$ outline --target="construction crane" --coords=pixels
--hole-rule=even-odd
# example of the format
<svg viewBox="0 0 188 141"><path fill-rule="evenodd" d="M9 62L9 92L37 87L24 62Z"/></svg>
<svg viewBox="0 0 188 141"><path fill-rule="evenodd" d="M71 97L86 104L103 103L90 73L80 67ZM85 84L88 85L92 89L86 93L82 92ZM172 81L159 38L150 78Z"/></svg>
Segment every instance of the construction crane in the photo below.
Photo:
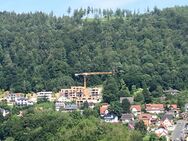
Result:
<svg viewBox="0 0 188 141"><path fill-rule="evenodd" d="M94 75L99 75L110 74L114 74L111 72L86 72L82 73L76 73L75 76L83 76L84 78L84 88L88 87L87 86L87 81L86 80L87 76Z"/></svg>

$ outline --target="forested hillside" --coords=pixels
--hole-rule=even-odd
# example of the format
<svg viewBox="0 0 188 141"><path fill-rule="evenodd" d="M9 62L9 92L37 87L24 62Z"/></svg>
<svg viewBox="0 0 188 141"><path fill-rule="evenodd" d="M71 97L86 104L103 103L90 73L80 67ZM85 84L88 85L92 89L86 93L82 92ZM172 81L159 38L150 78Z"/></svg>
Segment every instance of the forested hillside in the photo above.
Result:
<svg viewBox="0 0 188 141"><path fill-rule="evenodd" d="M59 17L55 17L52 13L48 15L40 12L23 14L18 14L7 12L0 12L0 88L2 89L23 92L43 90L58 90L63 87L67 87L74 84L81 83L83 79L74 77L74 73L80 72L101 71L116 71L114 76L116 80L123 80L130 89L133 84L140 88L145 84L149 87L154 89L158 86L162 86L164 90L170 87L178 89L184 89L188 87L188 6L184 7L178 7L165 9L162 11L156 8L143 14L117 9L116 11L108 10L94 9L90 8L71 11L71 9L68 10L67 16ZM90 85L101 84L107 76L93 76L89 81ZM94 18L90 17L94 14Z"/></svg>

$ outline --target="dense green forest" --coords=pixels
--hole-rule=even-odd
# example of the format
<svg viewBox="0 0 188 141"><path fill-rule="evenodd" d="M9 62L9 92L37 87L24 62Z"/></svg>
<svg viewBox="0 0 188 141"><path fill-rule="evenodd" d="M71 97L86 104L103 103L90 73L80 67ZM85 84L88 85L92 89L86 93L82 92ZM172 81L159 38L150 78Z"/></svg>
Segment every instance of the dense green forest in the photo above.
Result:
<svg viewBox="0 0 188 141"><path fill-rule="evenodd" d="M161 10L155 7L154 9L143 14L126 10L117 9L116 11L108 10L94 9L90 7L73 11L69 7L67 15L60 17L53 16L53 13L47 14L39 12L33 13L17 14L13 12L0 12L0 88L20 92L24 92L44 90L59 90L60 88L67 87L78 84L82 82L82 78L75 77L74 74L78 72L103 71L115 71L114 77L118 86L120 84L119 80L123 80L130 90L133 84L138 87L148 86L152 92L158 87L165 89L170 87L178 89L185 89L188 85L188 9L186 5L185 7L177 7ZM102 84L105 79L110 76L92 76L89 80L89 85Z"/></svg>
<svg viewBox="0 0 188 141"><path fill-rule="evenodd" d="M99 119L93 116L92 112L84 112L84 115L82 115L78 112L69 113L55 112L52 110L46 109L42 111L38 109L32 107L24 111L24 117L19 117L14 113L15 109L13 109L13 114L8 117L4 118L4 120L0 113L0 117L1 115L0 122L0 140L11 141L110 141L108 140L115 141L141 141L144 136L138 131L129 131L125 125L119 124L112 124L103 122Z"/></svg>

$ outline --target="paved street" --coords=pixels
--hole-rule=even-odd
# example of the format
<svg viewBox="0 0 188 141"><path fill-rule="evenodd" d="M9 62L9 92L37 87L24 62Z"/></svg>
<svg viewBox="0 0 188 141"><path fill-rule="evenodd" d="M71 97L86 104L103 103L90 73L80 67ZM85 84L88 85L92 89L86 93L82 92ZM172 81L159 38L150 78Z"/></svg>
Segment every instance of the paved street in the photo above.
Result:
<svg viewBox="0 0 188 141"><path fill-rule="evenodd" d="M175 128L172 134L172 141L181 141L181 137L183 136L183 130L187 122L188 121L183 120L179 120L179 122L178 120Z"/></svg>

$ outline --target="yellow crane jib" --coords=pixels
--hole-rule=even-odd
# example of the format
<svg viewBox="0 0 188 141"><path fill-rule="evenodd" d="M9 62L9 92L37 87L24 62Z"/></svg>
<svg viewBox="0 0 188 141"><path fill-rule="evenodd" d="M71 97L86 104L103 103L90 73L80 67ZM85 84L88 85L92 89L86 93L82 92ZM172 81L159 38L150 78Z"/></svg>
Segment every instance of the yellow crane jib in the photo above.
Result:
<svg viewBox="0 0 188 141"><path fill-rule="evenodd" d="M86 77L90 75L97 75L110 74L114 74L111 72L85 72L81 73L76 73L75 76L83 76L84 78L84 88L88 87L87 86L86 82L87 83L86 81Z"/></svg>

